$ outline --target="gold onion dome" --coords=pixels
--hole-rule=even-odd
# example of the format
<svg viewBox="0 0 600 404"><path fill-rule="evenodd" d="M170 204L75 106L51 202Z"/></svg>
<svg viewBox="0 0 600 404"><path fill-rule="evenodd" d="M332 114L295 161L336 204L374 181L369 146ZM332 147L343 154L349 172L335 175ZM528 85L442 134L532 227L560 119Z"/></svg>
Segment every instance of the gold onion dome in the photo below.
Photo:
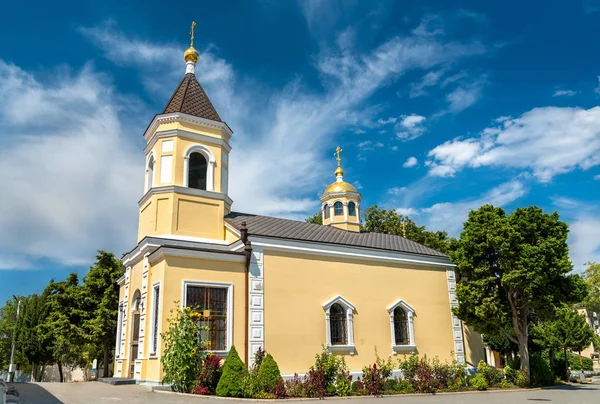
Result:
<svg viewBox="0 0 600 404"><path fill-rule="evenodd" d="M192 44L184 53L184 58L186 62L191 60L195 63L197 63L199 56L199 54Z"/></svg>
<svg viewBox="0 0 600 404"><path fill-rule="evenodd" d="M335 182L328 186L325 191L324 194L347 192L357 192L356 188L351 184L343 181L339 182Z"/></svg>

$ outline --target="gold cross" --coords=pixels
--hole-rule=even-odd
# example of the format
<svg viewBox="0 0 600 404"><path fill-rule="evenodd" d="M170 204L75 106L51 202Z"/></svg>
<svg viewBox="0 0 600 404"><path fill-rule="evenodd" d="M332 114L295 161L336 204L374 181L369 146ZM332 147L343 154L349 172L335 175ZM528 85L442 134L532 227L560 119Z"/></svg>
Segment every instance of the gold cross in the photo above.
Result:
<svg viewBox="0 0 600 404"><path fill-rule="evenodd" d="M193 20L191 27L190 34L191 38L191 42L190 46L193 46L194 42L194 31L196 24Z"/></svg>
<svg viewBox="0 0 600 404"><path fill-rule="evenodd" d="M334 154L335 155L337 156L336 159L338 163L338 167L340 167L341 163L341 159L340 155L343 150L339 147L341 146L337 146L337 147Z"/></svg>

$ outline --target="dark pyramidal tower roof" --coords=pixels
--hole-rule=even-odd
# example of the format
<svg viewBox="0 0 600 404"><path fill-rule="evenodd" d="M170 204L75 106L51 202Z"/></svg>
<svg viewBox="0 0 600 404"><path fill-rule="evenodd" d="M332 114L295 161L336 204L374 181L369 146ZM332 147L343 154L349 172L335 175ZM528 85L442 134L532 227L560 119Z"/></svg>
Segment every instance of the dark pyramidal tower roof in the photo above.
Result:
<svg viewBox="0 0 600 404"><path fill-rule="evenodd" d="M220 122L222 121L203 88L193 73L187 73L171 97L162 114L180 112L202 118Z"/></svg>

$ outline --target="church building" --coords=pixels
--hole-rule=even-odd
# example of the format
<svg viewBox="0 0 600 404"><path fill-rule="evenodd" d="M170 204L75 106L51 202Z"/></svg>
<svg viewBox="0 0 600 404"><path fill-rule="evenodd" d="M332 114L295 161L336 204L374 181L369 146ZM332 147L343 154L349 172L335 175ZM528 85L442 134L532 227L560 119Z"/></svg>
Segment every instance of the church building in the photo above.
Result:
<svg viewBox="0 0 600 404"><path fill-rule="evenodd" d="M158 383L163 379L160 361L164 346L160 334L168 329L170 309L196 307L202 315L199 321L209 327L210 352L225 357L233 345L249 367L259 347L274 355L284 377L306 373L323 346L335 355L343 355L352 373L375 361L375 348L381 358L415 353L475 365L484 352L479 335L469 336L469 332L450 311L455 304L455 274L448 256L400 236L363 232L360 225L361 193L344 178L339 147L336 151L337 163L332 181L320 197L323 225L235 211L228 190L232 131L216 110L194 74L199 55L193 44L185 51L186 73L163 110L155 116L146 130L144 193L139 201L138 245L122 258L127 270L119 281L120 289L114 377L134 378L143 383Z"/></svg>

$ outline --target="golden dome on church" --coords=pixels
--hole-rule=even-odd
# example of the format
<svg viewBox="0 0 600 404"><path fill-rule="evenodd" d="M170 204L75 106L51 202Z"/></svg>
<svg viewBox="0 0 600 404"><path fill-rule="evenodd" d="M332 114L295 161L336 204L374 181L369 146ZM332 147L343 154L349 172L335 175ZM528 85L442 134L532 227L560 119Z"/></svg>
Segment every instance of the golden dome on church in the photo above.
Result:
<svg viewBox="0 0 600 404"><path fill-rule="evenodd" d="M195 63L197 63L199 56L199 54L192 44L184 53L184 58L186 62L191 60Z"/></svg>
<svg viewBox="0 0 600 404"><path fill-rule="evenodd" d="M354 192L355 193L357 192L356 188L351 184L347 182L343 181L339 182L336 181L327 187L324 193L324 195L332 193Z"/></svg>

